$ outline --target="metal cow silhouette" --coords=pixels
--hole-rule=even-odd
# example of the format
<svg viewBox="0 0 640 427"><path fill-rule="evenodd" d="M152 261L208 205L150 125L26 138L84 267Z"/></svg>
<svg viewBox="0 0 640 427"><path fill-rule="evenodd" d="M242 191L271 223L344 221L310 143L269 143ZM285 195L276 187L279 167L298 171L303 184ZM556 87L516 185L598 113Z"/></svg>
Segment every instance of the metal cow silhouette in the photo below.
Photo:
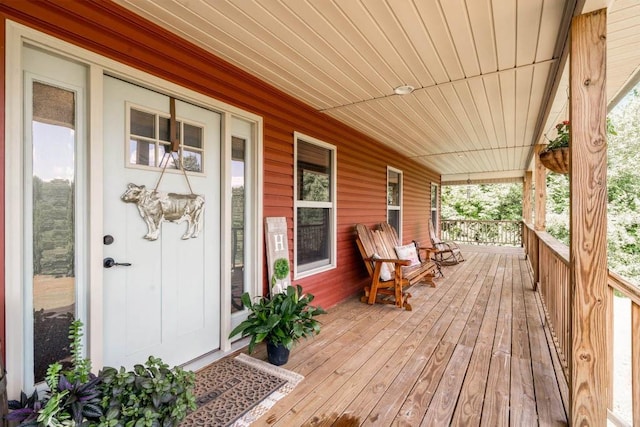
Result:
<svg viewBox="0 0 640 427"><path fill-rule="evenodd" d="M180 223L187 220L188 226L182 239L196 238L201 228L204 199L201 195L187 194L165 193L147 189L144 185L139 186L131 182L121 197L124 202L135 203L149 230L143 238L153 241L159 237L161 222Z"/></svg>

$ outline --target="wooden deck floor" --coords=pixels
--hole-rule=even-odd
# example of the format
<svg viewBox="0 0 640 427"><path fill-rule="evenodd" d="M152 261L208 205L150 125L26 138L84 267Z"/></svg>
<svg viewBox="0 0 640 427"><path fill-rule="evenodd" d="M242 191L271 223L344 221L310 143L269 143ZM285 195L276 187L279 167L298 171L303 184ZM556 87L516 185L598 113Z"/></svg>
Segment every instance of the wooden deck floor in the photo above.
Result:
<svg viewBox="0 0 640 427"><path fill-rule="evenodd" d="M413 310L409 312L387 305L367 306L355 298L339 304L324 315L321 335L295 346L286 368L306 376L293 392L280 401L253 425L301 426L334 425L386 426L390 425L423 426L461 425L506 426L562 425L567 423L565 408L567 387L559 370L556 355L548 346L549 334L543 324L539 303L522 253L518 251L471 252L472 248L465 248L466 262L443 269L447 278L438 279L436 289L420 285L411 289ZM260 348L254 357L265 359L264 349Z"/></svg>

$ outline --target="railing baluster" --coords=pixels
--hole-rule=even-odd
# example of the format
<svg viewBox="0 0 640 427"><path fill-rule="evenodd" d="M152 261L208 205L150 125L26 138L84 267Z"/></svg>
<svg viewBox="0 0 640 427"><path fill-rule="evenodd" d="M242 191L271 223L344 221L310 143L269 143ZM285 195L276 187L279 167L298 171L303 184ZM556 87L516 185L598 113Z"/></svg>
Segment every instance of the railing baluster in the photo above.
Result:
<svg viewBox="0 0 640 427"><path fill-rule="evenodd" d="M442 240L448 240L455 241L459 243L476 244L503 245L522 246L522 234L520 226L520 221L487 221L465 220L442 220L441 224L442 236Z"/></svg>

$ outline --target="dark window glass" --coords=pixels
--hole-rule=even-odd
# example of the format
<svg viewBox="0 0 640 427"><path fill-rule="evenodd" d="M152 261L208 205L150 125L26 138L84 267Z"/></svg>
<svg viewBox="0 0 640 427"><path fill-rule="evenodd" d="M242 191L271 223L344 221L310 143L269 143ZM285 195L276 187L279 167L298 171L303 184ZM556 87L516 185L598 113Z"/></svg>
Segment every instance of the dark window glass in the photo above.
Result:
<svg viewBox="0 0 640 427"><path fill-rule="evenodd" d="M330 209L326 208L297 208L297 259L298 265L302 265L329 260L330 213Z"/></svg>

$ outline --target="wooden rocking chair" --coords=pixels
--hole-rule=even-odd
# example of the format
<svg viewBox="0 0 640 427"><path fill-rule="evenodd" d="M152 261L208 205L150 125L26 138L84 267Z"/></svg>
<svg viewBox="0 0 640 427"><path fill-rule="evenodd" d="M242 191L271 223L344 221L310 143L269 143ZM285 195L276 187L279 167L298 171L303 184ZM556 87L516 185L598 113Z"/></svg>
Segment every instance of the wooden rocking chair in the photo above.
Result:
<svg viewBox="0 0 640 427"><path fill-rule="evenodd" d="M381 232L371 230L363 224L356 224L355 228L357 245L371 278L371 284L365 287L365 293L360 301L370 304L381 303L392 304L410 311L412 306L407 301L412 295L402 289L409 286L409 280L402 275L402 266L410 265L409 261L397 259L396 255L389 252L383 242ZM386 280L382 276L382 270L387 268L392 265L390 277Z"/></svg>
<svg viewBox="0 0 640 427"><path fill-rule="evenodd" d="M435 228L431 219L429 222L429 227L431 242L434 250L433 253L434 261L440 265L454 265L464 261L464 258L459 247L455 242L449 241L443 241L438 237L436 235Z"/></svg>

